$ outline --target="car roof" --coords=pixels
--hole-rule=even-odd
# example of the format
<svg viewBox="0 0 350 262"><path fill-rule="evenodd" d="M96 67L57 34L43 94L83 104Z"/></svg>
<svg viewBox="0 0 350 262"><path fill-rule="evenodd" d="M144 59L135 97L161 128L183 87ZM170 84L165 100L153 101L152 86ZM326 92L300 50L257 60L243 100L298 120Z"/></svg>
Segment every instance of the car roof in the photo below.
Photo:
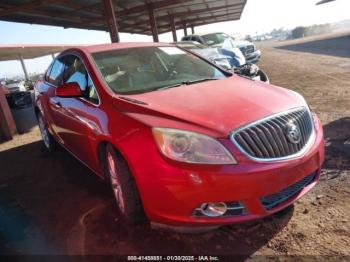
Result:
<svg viewBox="0 0 350 262"><path fill-rule="evenodd" d="M189 35L185 36L187 37L196 36L202 36L214 34L227 34L223 32L208 32L206 33L197 33Z"/></svg>
<svg viewBox="0 0 350 262"><path fill-rule="evenodd" d="M193 41L182 41L178 42L173 42L174 45L196 45L197 42Z"/></svg>
<svg viewBox="0 0 350 262"><path fill-rule="evenodd" d="M127 43L118 43L106 44L98 45L82 46L77 48L80 49L88 53L93 53L107 51L119 49L138 48L145 47L149 47L168 46L173 46L172 44L166 43L161 43L141 42L135 42L129 43L125 42Z"/></svg>

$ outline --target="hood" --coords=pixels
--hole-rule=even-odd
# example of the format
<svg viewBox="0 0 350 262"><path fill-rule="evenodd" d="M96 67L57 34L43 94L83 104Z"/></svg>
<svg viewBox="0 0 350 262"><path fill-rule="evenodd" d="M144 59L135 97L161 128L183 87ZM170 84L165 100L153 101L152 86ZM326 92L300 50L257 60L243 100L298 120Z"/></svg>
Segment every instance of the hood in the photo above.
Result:
<svg viewBox="0 0 350 262"><path fill-rule="evenodd" d="M218 50L217 48L203 48L205 49L201 49L191 50L194 52L208 59L216 58L217 57L221 56L221 55Z"/></svg>
<svg viewBox="0 0 350 262"><path fill-rule="evenodd" d="M220 53L218 49L214 48L208 48L204 49L201 49L193 50L194 52L203 57L222 67L227 69L231 69L232 67L231 60L233 59L229 56L227 56Z"/></svg>
<svg viewBox="0 0 350 262"><path fill-rule="evenodd" d="M201 49L193 50L193 51L202 56L210 60L213 60L219 58L227 58L231 68L234 67L239 67L245 64L246 64L246 60L244 56L239 48L204 48L206 49Z"/></svg>
<svg viewBox="0 0 350 262"><path fill-rule="evenodd" d="M145 121L145 116L149 114L154 115L161 115L161 118L168 118L169 122L156 120L156 125L161 127L182 128L184 123L190 124L206 130L210 133L218 136L225 137L232 131L240 127L249 123L279 112L285 111L292 108L303 106L307 106L305 101L302 96L295 92L258 81L257 82L234 75L225 79L205 82L142 94L128 96L128 98L142 101L148 105L141 105L151 111L147 113L133 115L143 122L153 126L151 117Z"/></svg>
<svg viewBox="0 0 350 262"><path fill-rule="evenodd" d="M231 63L232 67L238 67L242 66L246 64L246 59L243 54L241 50L238 48L226 47L224 48L220 48L219 51L222 54L230 57L231 59Z"/></svg>

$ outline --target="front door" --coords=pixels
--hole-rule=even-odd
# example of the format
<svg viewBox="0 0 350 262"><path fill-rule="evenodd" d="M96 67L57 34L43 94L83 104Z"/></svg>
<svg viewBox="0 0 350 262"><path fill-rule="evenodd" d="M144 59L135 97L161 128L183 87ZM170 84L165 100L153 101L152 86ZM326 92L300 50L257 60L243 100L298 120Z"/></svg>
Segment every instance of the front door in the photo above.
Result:
<svg viewBox="0 0 350 262"><path fill-rule="evenodd" d="M83 93L83 97L79 98L64 98L55 96L53 100L56 100L56 119L55 119L58 136L62 139L64 146L81 160L87 164L89 161L89 156L91 155L90 148L90 143L88 137L88 124L86 121L88 112L86 102L84 98L87 94L90 78L84 65L82 60L78 56L72 55L66 55L63 59L65 65L62 80L62 84L73 82L78 83Z"/></svg>

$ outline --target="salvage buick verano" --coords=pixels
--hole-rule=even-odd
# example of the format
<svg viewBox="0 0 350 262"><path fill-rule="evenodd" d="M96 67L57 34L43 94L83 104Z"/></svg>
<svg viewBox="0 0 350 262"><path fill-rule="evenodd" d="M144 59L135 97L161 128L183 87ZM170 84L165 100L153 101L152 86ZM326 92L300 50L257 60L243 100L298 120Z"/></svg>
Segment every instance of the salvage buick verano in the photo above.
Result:
<svg viewBox="0 0 350 262"><path fill-rule="evenodd" d="M136 222L145 218L154 223L177 226L210 226L227 224L261 218L287 207L315 186L319 179L321 165L324 159L324 147L322 126L318 118L310 109L302 96L295 92L276 86L243 78L231 73L192 53L171 45L155 43L127 43L84 47L68 50L57 56L46 72L44 79L35 85L35 108L44 144L49 151L53 150L56 143L62 146L100 177L110 182L120 212L126 220Z"/></svg>

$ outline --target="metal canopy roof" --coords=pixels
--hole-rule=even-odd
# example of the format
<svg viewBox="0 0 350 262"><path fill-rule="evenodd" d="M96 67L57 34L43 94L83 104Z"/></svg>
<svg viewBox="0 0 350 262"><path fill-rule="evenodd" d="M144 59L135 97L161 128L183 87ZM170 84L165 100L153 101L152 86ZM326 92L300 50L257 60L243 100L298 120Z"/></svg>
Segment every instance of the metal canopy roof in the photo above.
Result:
<svg viewBox="0 0 350 262"><path fill-rule="evenodd" d="M25 59L30 59L53 54L57 53L74 46L54 45L24 45L26 46L20 45L0 45L0 61L16 60Z"/></svg>
<svg viewBox="0 0 350 262"><path fill-rule="evenodd" d="M319 5L334 1L336 0L323 0L318 2L317 1L316 5Z"/></svg>
<svg viewBox="0 0 350 262"><path fill-rule="evenodd" d="M158 33L163 33L171 31L171 27L170 16L174 16L176 29L182 29L185 23L187 27L198 26L213 23L240 19L247 0L113 0L115 8L119 31L122 32L152 35L149 14L149 9L154 10L157 22ZM108 31L104 9L102 0L76 0L72 1L64 0L2 0L0 3L0 20L36 24L50 25L57 26Z"/></svg>

